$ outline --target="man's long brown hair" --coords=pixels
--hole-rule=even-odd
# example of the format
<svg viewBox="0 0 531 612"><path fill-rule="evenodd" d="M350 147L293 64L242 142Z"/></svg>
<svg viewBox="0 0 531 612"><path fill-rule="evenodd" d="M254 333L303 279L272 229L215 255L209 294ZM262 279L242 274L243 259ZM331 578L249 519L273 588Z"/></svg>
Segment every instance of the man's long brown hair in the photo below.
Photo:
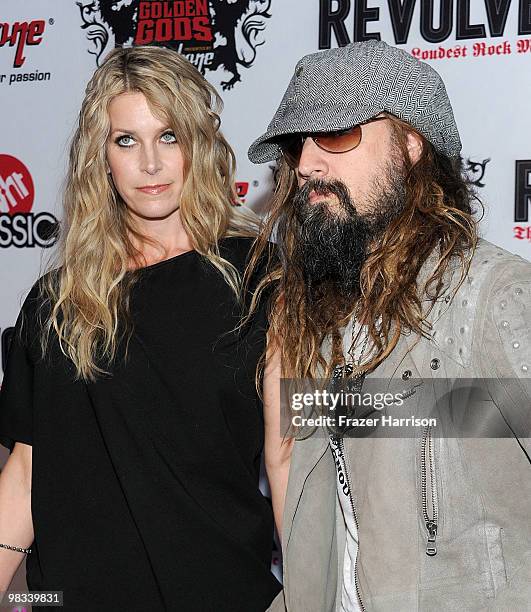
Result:
<svg viewBox="0 0 531 612"><path fill-rule="evenodd" d="M296 172L280 159L269 215L256 242L244 281L251 277L258 262L267 250L271 236L277 236L278 260L270 259L269 271L256 288L251 305L251 313L265 293L269 295L269 318L268 345L280 349L283 377L295 378L329 376L334 366L343 360L339 330L355 312L359 321L367 327L373 347L368 362L362 365L364 370L371 371L393 351L402 333L408 332L429 338L430 326L426 317L443 290L445 272L456 262L460 263L461 273L459 284L465 277L477 240L477 223L471 203L477 199L464 171L461 158L449 158L436 151L434 147L408 124L389 114L395 140L403 156L405 167L406 199L403 213L390 224L368 256L361 270L359 299L346 303L333 291L324 291L309 301L301 269L288 265L295 248L292 226L294 220L292 200L297 188ZM416 163L410 163L406 144L408 132L416 132L422 143L422 152ZM424 287L416 286L420 269L430 254L437 254ZM328 360L321 352L321 345L327 336L332 337L332 353ZM428 309L422 306L427 299Z"/></svg>

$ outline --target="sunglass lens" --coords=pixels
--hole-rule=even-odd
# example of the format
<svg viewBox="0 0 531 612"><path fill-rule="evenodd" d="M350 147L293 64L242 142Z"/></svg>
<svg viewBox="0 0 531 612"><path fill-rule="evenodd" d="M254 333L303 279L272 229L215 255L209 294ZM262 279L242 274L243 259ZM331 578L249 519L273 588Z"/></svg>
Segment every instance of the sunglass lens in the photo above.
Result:
<svg viewBox="0 0 531 612"><path fill-rule="evenodd" d="M360 124L349 129L341 131L320 134L314 138L317 145L328 152L337 153L347 152L355 148L360 144L362 132Z"/></svg>

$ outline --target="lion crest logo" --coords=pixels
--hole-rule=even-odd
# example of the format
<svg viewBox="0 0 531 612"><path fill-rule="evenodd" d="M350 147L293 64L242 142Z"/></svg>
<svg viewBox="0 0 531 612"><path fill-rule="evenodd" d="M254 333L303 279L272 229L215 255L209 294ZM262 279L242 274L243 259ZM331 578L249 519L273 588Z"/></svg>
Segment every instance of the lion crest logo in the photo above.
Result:
<svg viewBox="0 0 531 612"><path fill-rule="evenodd" d="M94 56L97 66L110 48L147 44L164 45L181 53L204 74L208 71L217 71L220 67L229 75L229 79L221 81L222 90L230 90L241 80L240 69L252 66L256 58L258 47L265 43L262 34L270 17L271 0L77 0L82 22L81 28L85 30L89 46L88 52Z"/></svg>

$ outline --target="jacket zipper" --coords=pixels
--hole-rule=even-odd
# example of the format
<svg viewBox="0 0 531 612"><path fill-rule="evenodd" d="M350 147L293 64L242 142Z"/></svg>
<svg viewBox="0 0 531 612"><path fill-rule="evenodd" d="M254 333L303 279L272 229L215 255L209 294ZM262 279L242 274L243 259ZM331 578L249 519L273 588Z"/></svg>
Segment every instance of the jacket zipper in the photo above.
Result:
<svg viewBox="0 0 531 612"><path fill-rule="evenodd" d="M360 547L359 542L360 541L359 534L359 527L353 499L346 457L344 452L343 437L336 437L335 439L338 445L341 454L343 458L343 462L345 467L345 477L349 492L349 498L353 514L357 532L358 546L358 550L356 556L354 570L354 580L357 597L362 612L365 612L365 608L361 598L359 587L357 568Z"/></svg>
<svg viewBox="0 0 531 612"><path fill-rule="evenodd" d="M437 554L436 541L439 513L437 488L432 430L431 426L426 426L423 435L421 449L421 486L422 506L423 516L427 532L427 538L426 555L433 556ZM430 500L431 502L431 513L430 510Z"/></svg>

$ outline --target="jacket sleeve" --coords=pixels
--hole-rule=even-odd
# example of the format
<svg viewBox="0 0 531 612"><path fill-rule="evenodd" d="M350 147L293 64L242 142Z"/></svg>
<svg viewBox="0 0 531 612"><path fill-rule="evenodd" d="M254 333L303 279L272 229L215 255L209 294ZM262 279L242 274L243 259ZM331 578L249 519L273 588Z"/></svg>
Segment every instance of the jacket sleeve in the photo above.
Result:
<svg viewBox="0 0 531 612"><path fill-rule="evenodd" d="M484 370L487 374L487 381L490 391L506 422L528 455L531 456L531 263L517 259L506 266L498 273L487 298L486 314L482 337L482 350L484 361Z"/></svg>

